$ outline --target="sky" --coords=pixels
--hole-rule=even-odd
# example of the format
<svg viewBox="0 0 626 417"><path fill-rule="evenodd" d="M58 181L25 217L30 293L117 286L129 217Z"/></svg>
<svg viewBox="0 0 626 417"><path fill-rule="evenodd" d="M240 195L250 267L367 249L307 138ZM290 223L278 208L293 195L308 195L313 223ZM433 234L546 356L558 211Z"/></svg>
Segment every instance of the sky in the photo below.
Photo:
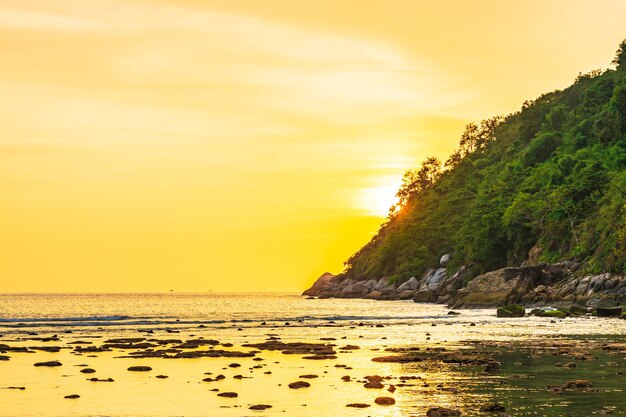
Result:
<svg viewBox="0 0 626 417"><path fill-rule="evenodd" d="M625 1L527 0L521 1L315 0L0 0L0 292L249 291L302 291L324 272L340 273L344 261L370 239L384 219L404 172L431 156L447 159L467 123L518 110L525 100L571 84L578 73L609 66L620 41L626 37L623 24Z"/></svg>

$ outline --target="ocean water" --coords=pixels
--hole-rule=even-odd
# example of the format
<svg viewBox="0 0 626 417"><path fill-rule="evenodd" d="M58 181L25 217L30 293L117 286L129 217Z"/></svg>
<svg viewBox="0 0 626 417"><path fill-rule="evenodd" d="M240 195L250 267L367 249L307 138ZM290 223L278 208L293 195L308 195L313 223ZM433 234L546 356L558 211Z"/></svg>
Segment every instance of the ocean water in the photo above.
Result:
<svg viewBox="0 0 626 417"><path fill-rule="evenodd" d="M371 362L373 357L387 354L384 349L414 347L425 349L435 347L464 348L464 341L523 341L561 339L624 340L626 321L617 319L579 318L554 321L548 318L498 319L494 310L461 310L459 315L449 315L446 306L399 301L308 299L297 294L223 294L215 293L193 294L166 293L156 294L0 294L0 344L28 347L36 353L8 352L10 360L0 362L0 417L35 416L47 417L66 416L279 416L423 416L430 406L446 406L462 410L464 416L478 416L481 404L497 400L515 410L514 416L589 416L608 403L616 415L626 414L626 401L614 371L626 367L623 357L606 356L594 362L582 363L577 371L553 368L554 358L529 358L524 353L506 360L502 367L511 373L535 373L533 380L515 380L518 387L491 379L446 363L430 369L417 364ZM244 345L278 337L284 342L306 342L356 345L357 349L339 353L336 360L305 360L299 355L285 355L278 351L262 351L254 358L195 358L191 359L129 358L124 350L78 355L73 349L78 341L101 345L106 339L126 337L164 340L217 339L222 345L215 348L250 352ZM560 398L547 394L544 386L558 379L589 377L605 388L600 393ZM363 388L362 377L374 374L395 378L402 374L418 378L417 383L398 388L394 393ZM286 386L304 374L316 374L309 388L294 391ZM397 404L387 407L375 405L375 397L394 396ZM151 372L137 374L126 370L135 364L153 367ZM32 366L35 362L58 360L64 365L53 368ZM372 404L368 409L346 408L346 404L358 402ZM224 374L224 381L202 382L207 375ZM247 409L254 404L267 404L273 407L261 412ZM531 382L537 391L532 397L521 396ZM217 393L227 391L238 392L238 398L221 398ZM88 375L80 373L83 364L95 369L97 373ZM89 382L88 377L112 378L114 382ZM59 352L40 351L41 346L59 346ZM353 378L348 384L340 379L348 374ZM71 394L81 395L77 400L64 399ZM170 378L157 380L159 373ZM43 340L56 334L59 339ZM236 361L241 367L230 367Z"/></svg>
<svg viewBox="0 0 626 417"><path fill-rule="evenodd" d="M359 324L384 324L391 333L397 327L430 325L435 322L452 323L460 325L477 323L481 326L444 331L450 340L468 340L475 336L488 339L497 339L503 337L529 337L535 335L624 334L626 328L618 321L608 321L591 318L553 323L544 318L527 318L522 321L515 319L504 320L496 318L495 309L462 310L459 316L448 315L449 309L442 305L404 301L381 301L357 299L309 299L294 293L132 293L128 294L0 294L0 332L7 334L37 332L47 333L78 329L83 333L111 334L147 330L159 331L167 329L188 332L201 326L207 330L228 334L239 329L263 331L272 327L291 328L294 336L310 337L312 328L338 327ZM395 333L395 342L404 343L415 341L414 336L402 330ZM429 331L437 333L437 328Z"/></svg>

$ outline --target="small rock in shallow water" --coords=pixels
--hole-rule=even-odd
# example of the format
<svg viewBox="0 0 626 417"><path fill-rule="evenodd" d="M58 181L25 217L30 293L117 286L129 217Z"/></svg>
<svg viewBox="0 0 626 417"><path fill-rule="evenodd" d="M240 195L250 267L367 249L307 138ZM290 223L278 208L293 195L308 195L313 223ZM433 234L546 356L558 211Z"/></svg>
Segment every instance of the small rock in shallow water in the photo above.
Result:
<svg viewBox="0 0 626 417"><path fill-rule="evenodd" d="M151 367L147 366L132 366L127 369L128 371L137 372L144 372L151 371L152 369Z"/></svg>
<svg viewBox="0 0 626 417"><path fill-rule="evenodd" d="M62 363L58 361L48 361L46 362L39 362L34 364L34 366L39 367L55 367L62 366Z"/></svg>
<svg viewBox="0 0 626 417"><path fill-rule="evenodd" d="M97 372L94 369L90 368L85 368L80 370L81 373L89 374Z"/></svg>
<svg viewBox="0 0 626 417"><path fill-rule="evenodd" d="M166 375L157 375L156 378L161 379L165 379L170 378Z"/></svg>
<svg viewBox="0 0 626 417"><path fill-rule="evenodd" d="M562 363L559 362L554 364L554 367L567 368L576 368L577 366L578 365L574 362Z"/></svg>
<svg viewBox="0 0 626 417"><path fill-rule="evenodd" d="M370 404L360 403L349 403L351 404L347 404L346 407L357 408L365 408L370 407Z"/></svg>
<svg viewBox="0 0 626 417"><path fill-rule="evenodd" d="M234 398L238 397L238 394L234 392L223 392L216 395L223 397L230 398Z"/></svg>
<svg viewBox="0 0 626 417"><path fill-rule="evenodd" d="M395 404L395 399L391 397L379 397L375 399L375 403L379 405L391 405Z"/></svg>
<svg viewBox="0 0 626 417"><path fill-rule="evenodd" d="M248 408L251 410L259 410L261 411L272 407L271 405L261 404L256 404L258 405L253 405Z"/></svg>
<svg viewBox="0 0 626 417"><path fill-rule="evenodd" d="M454 410L441 407L435 407L429 409L426 414L427 417L459 417L461 416L461 412L457 410Z"/></svg>
<svg viewBox="0 0 626 417"><path fill-rule="evenodd" d="M480 408L481 413L482 412L502 412L506 411L506 409L503 405L496 403L492 403L494 404L488 404Z"/></svg>
<svg viewBox="0 0 626 417"><path fill-rule="evenodd" d="M380 389L384 388L384 384L381 383L380 380L373 380L364 384L364 388L375 389Z"/></svg>
<svg viewBox="0 0 626 417"><path fill-rule="evenodd" d="M493 374L501 372L500 371L500 362L494 361L493 362L489 362L486 366L484 370L485 373Z"/></svg>
<svg viewBox="0 0 626 417"><path fill-rule="evenodd" d="M303 381L298 381L288 384L289 388L294 389L306 388L310 387L310 383Z"/></svg>
<svg viewBox="0 0 626 417"><path fill-rule="evenodd" d="M307 379L311 379L318 378L318 375L312 374L307 374L303 375L300 375L299 378Z"/></svg>
<svg viewBox="0 0 626 417"><path fill-rule="evenodd" d="M67 399L76 399L80 398L80 395L74 394L70 395L68 395L63 398Z"/></svg>

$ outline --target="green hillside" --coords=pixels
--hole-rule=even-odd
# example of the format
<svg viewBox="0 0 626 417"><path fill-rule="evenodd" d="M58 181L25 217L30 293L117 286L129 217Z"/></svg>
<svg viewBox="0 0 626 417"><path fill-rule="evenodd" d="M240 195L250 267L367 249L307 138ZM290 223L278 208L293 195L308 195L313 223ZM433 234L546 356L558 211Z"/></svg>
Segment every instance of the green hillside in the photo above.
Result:
<svg viewBox="0 0 626 417"><path fill-rule="evenodd" d="M617 51L613 69L581 74L570 87L543 95L535 100L525 102L519 112L503 117L496 117L466 127L456 151L445 164L431 157L418 169L406 173L398 195L400 203L374 238L348 260L342 276L360 280L387 277L392 281L403 281L412 276L420 276L427 268L436 266L442 253L451 253L450 271L465 264L469 269L468 277L506 266L518 266L527 259L531 250L537 261L576 260L582 262L584 272L626 272L626 40Z"/></svg>

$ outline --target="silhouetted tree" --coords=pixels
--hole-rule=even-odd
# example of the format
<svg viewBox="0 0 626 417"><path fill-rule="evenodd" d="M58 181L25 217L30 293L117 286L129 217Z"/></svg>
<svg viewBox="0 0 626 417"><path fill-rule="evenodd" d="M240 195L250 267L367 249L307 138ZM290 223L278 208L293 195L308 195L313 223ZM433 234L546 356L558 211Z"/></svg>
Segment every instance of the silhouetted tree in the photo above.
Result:
<svg viewBox="0 0 626 417"><path fill-rule="evenodd" d="M441 161L435 157L428 157L422 164L419 170L410 170L405 173L403 177L402 184L396 195L399 200L397 206L393 208L393 212L398 207L404 206L408 201L421 193L437 180L441 173Z"/></svg>
<svg viewBox="0 0 626 417"><path fill-rule="evenodd" d="M616 65L618 70L626 68L626 39L624 40L623 40L619 46L618 50L616 51L616 55L612 62L612 63Z"/></svg>

